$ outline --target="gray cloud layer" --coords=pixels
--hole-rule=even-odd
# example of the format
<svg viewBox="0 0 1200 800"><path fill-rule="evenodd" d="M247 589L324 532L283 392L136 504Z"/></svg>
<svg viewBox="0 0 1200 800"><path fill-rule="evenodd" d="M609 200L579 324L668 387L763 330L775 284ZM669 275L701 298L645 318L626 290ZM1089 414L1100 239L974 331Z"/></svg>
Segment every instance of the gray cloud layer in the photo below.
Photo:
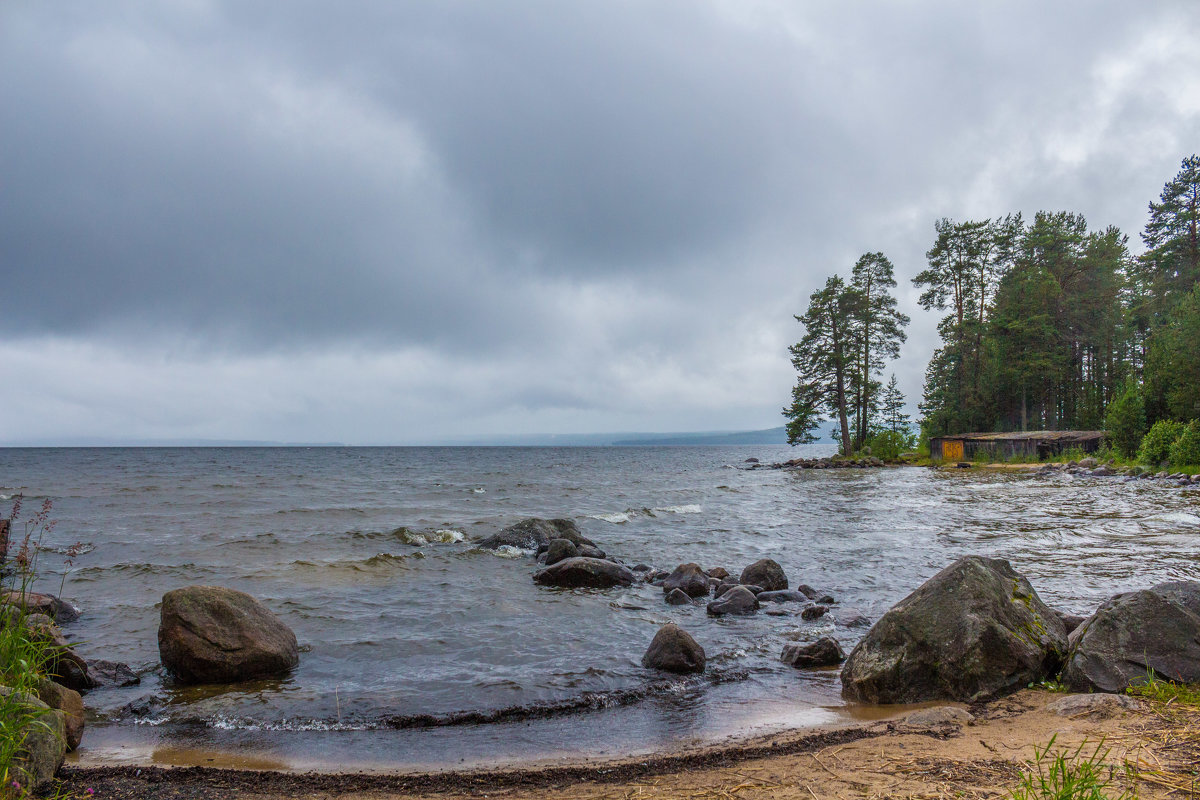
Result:
<svg viewBox="0 0 1200 800"><path fill-rule="evenodd" d="M0 352L41 399L0 401L13 428L0 441L31 435L195 435L401 442L462 431L730 428L775 425L791 379L784 347L800 335L791 317L825 276L870 249L888 252L906 280L920 269L934 219L1066 207L1137 236L1147 203L1200 141L1200 10L1192 3L978 4L943 3L824 6L766 2L584 3L224 3L199 1L156 6L133 3L7 4L0 12L0 268L7 302L0 317ZM913 402L936 335L911 291L901 289L914 325L899 372Z"/></svg>

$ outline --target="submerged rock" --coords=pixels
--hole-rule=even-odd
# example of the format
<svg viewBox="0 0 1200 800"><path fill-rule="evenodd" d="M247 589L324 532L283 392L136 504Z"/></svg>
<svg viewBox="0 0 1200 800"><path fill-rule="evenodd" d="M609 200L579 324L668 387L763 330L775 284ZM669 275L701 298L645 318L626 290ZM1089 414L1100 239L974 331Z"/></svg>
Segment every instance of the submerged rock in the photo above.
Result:
<svg viewBox="0 0 1200 800"><path fill-rule="evenodd" d="M191 586L166 592L162 600L158 637L160 657L164 667L182 683L230 683L283 674L299 663L298 643L292 630L272 612L248 594L223 587L209 586Z"/></svg>
<svg viewBox="0 0 1200 800"><path fill-rule="evenodd" d="M815 642L807 644L790 644L785 646L781 656L782 661L798 668L809 668L831 666L842 663L846 657L838 642L830 637L823 637Z"/></svg>
<svg viewBox="0 0 1200 800"><path fill-rule="evenodd" d="M685 563L677 566L662 584L663 592L668 593L674 589L680 589L692 597L699 597L707 595L710 589L709 578L696 563Z"/></svg>
<svg viewBox="0 0 1200 800"><path fill-rule="evenodd" d="M821 605L814 605L803 609L801 613L802 620L810 621L815 620L825 615L828 611L828 607Z"/></svg>
<svg viewBox="0 0 1200 800"><path fill-rule="evenodd" d="M668 623L658 630L642 660L643 666L679 674L704 672L706 659L704 650L690 634L672 623Z"/></svg>
<svg viewBox="0 0 1200 800"><path fill-rule="evenodd" d="M809 598L801 592L796 590L780 590L776 591L764 591L757 594L757 599L761 602L772 602L776 603L797 602L807 602Z"/></svg>
<svg viewBox="0 0 1200 800"><path fill-rule="evenodd" d="M744 586L735 586L720 597L707 605L707 613L714 616L729 615L746 615L753 614L759 607L759 602L753 593Z"/></svg>
<svg viewBox="0 0 1200 800"><path fill-rule="evenodd" d="M1039 598L1026 579L1002 559L967 556L952 563L887 612L852 651L842 672L843 697L870 703L904 703L943 699L971 701L993 697L1056 673L1067 648L1066 634L1062 622Z"/></svg>
<svg viewBox="0 0 1200 800"><path fill-rule="evenodd" d="M551 540L561 538L569 540L577 547L584 545L592 546L596 544L580 533L574 521L567 519L556 519L528 518L503 529L498 533L481 541L477 546L483 549L497 549L503 546L507 546L536 551L540 546L549 544Z"/></svg>
<svg viewBox="0 0 1200 800"><path fill-rule="evenodd" d="M687 593L680 589L673 589L665 595L665 601L671 605L686 605L690 603L692 598Z"/></svg>
<svg viewBox="0 0 1200 800"><path fill-rule="evenodd" d="M765 591L772 591L785 590L789 588L788 580L781 566L772 559L764 558L750 565L743 570L739 582L743 585L758 585Z"/></svg>
<svg viewBox="0 0 1200 800"><path fill-rule="evenodd" d="M1070 650L1063 673L1063 681L1075 691L1119 692L1131 685L1146 681L1151 670L1157 678L1183 683L1200 682L1200 581L1179 581L1159 584L1149 589L1119 594L1107 601L1072 633Z"/></svg>
<svg viewBox="0 0 1200 800"><path fill-rule="evenodd" d="M533 581L541 585L565 588L607 588L632 585L636 579L634 573L625 567L606 560L580 557L566 559L543 569L534 574Z"/></svg>
<svg viewBox="0 0 1200 800"><path fill-rule="evenodd" d="M95 659L88 662L89 674L96 688L109 686L124 687L140 684L140 677L127 664L117 662Z"/></svg>

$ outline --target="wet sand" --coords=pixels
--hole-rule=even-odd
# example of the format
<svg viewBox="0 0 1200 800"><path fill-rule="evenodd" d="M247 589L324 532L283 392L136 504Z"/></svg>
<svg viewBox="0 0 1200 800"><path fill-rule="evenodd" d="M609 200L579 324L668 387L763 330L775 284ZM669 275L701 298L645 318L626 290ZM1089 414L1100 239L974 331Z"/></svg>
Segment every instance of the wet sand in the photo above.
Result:
<svg viewBox="0 0 1200 800"><path fill-rule="evenodd" d="M1107 751L1104 761L1117 768L1116 785L1127 785L1125 766L1132 766L1139 798L1167 798L1182 790L1200 789L1200 710L1176 708L1142 701L1135 710L1063 717L1045 708L1063 695L1027 690L1007 698L969 707L976 720L965 725L944 723L910 729L901 719L872 721L832 730L785 733L724 746L637 759L601 760L536 768L396 774L283 772L196 767L66 767L62 789L78 797L91 788L95 797L278 800L285 798L360 800L396 800L413 797L502 797L568 800L687 798L787 800L791 798L877 798L1005 797L1016 784L1035 752L1055 737L1058 745L1091 753L1100 742Z"/></svg>

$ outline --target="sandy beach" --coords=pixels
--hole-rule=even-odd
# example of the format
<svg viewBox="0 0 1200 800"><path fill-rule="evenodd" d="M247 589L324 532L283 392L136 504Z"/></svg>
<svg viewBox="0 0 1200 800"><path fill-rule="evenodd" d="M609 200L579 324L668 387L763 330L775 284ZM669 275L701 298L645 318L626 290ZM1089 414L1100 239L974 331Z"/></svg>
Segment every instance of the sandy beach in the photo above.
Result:
<svg viewBox="0 0 1200 800"><path fill-rule="evenodd" d="M1007 796L1030 766L1036 747L1045 747L1054 737L1057 747L1090 755L1100 746L1104 762L1115 767L1114 788L1135 785L1140 798L1194 797L1200 786L1200 710L1141 700L1130 709L1103 708L1065 714L1046 708L1066 695L1028 689L1006 698L973 706L955 705L973 716L970 721L909 725L903 717L833 730L799 731L712 749L624 761L599 761L535 769L383 775L273 772L208 768L65 768L62 789L76 797L93 789L95 797L274 800L283 798L385 800L413 797L493 797L579 800L673 798L734 798L741 800L800 798L982 798Z"/></svg>

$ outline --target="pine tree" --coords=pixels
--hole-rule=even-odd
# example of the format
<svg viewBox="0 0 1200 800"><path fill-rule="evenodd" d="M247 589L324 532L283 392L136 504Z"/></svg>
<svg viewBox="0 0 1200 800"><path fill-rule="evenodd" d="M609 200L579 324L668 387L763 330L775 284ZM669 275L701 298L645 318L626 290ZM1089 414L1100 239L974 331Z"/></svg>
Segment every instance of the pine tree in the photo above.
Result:
<svg viewBox="0 0 1200 800"><path fill-rule="evenodd" d="M896 287L893 264L881 252L865 253L852 268L850 285L857 294L859 302L853 319L859 349L854 382L855 449L861 448L871 431L871 415L879 409L877 397L880 385L873 377L883 368L884 358L898 358L900 345L906 340L904 329L910 318L896 310L897 301L890 291Z"/></svg>
<svg viewBox="0 0 1200 800"><path fill-rule="evenodd" d="M788 348L798 375L791 405L783 410L788 422L788 442L793 445L810 439L808 434L819 422L821 413L831 414L839 422L842 449L847 455L852 451L853 443L849 427L849 391L857 349L854 338L854 317L862 301L858 292L847 286L839 276L833 276L827 280L825 287L811 296L808 309L804 315L795 317L806 329L802 341Z"/></svg>
<svg viewBox="0 0 1200 800"><path fill-rule="evenodd" d="M882 394L881 404L884 423L891 432L907 436L911 435L910 417L904 411L905 399L898 387L898 382L894 372Z"/></svg>
<svg viewBox="0 0 1200 800"><path fill-rule="evenodd" d="M1151 306L1147 317L1151 325L1161 322L1174 305L1182 299L1200 279L1200 156L1194 155L1182 160L1180 172L1164 186L1159 203L1149 203L1149 219L1141 238L1147 249L1141 260L1142 275Z"/></svg>

